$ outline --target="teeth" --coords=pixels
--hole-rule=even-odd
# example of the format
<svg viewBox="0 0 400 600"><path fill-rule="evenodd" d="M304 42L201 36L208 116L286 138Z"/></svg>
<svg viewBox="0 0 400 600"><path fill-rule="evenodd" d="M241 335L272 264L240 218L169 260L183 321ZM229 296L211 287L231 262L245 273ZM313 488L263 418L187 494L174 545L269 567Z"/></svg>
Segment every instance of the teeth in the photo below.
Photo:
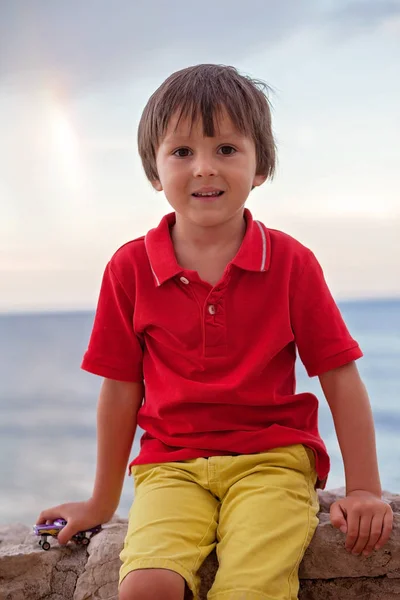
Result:
<svg viewBox="0 0 400 600"><path fill-rule="evenodd" d="M221 192L219 191L215 191L217 192L200 193L196 193L193 195L198 196L215 196L220 195Z"/></svg>

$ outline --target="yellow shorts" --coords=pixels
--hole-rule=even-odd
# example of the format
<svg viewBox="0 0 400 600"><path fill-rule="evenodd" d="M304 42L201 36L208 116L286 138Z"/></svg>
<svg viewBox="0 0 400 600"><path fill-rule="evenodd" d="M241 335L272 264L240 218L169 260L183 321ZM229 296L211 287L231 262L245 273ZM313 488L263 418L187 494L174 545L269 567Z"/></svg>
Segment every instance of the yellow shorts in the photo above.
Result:
<svg viewBox="0 0 400 600"><path fill-rule="evenodd" d="M251 455L219 456L159 464L140 465L132 467L135 483L135 497L129 516L129 526L123 549L120 556L123 563L120 573L120 581L133 570L157 568L173 570L184 578L194 597L198 598L199 584L198 569L208 554L216 547L219 565L216 578L208 596L209 600L295 600L298 596L298 567L317 527L319 504L315 488L316 478L314 455L312 450L299 444Z"/></svg>

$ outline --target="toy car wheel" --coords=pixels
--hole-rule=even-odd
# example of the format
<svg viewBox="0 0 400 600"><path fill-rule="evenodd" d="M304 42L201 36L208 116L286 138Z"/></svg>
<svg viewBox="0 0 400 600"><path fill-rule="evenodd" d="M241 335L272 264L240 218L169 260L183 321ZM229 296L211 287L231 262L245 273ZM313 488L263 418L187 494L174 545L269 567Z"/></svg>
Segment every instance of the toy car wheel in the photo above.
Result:
<svg viewBox="0 0 400 600"><path fill-rule="evenodd" d="M41 542L42 549L46 551L48 551L50 548L50 543L46 541L42 543Z"/></svg>
<svg viewBox="0 0 400 600"><path fill-rule="evenodd" d="M90 539L86 537L84 538L83 538L81 542L83 544L81 545L87 546L89 544L90 540Z"/></svg>

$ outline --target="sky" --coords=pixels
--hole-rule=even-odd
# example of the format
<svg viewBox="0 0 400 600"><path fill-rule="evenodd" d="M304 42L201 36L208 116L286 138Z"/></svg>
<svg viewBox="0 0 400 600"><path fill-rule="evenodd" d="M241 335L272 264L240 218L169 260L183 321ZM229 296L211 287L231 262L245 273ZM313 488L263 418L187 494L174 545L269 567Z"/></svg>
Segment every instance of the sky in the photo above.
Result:
<svg viewBox="0 0 400 600"><path fill-rule="evenodd" d="M400 76L400 1L368 0L245 0L168 0L148 0L144 2L96 0L47 1L43 0L13 0L0 6L0 312L94 309L105 264L119 246L156 226L164 214L171 210L163 195L155 192L143 174L136 144L136 128L147 99L171 72L197 63L233 64L241 72L263 80L272 87L273 124L278 150L278 168L274 180L251 192L247 205L255 217L270 227L286 231L313 250L323 267L328 283L337 299L400 297Z"/></svg>

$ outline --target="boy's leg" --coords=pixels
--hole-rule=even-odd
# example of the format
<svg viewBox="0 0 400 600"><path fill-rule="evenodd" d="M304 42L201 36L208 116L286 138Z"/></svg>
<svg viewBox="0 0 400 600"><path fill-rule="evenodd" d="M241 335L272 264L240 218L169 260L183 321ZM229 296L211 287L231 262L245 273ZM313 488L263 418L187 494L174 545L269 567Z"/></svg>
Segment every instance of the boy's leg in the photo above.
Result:
<svg viewBox="0 0 400 600"><path fill-rule="evenodd" d="M216 532L220 502L207 490L207 460L201 458L183 462L135 466L132 471L135 478L135 498L129 516L128 530L123 549L120 556L123 563L120 573L121 591L122 598L134 578L126 576L134 571L151 569L147 574L151 579L156 571L162 569L177 574L185 580L194 597L197 597L199 580L197 572L204 559L215 548ZM177 587L181 580L176 577ZM143 584L143 575L140 576Z"/></svg>
<svg viewBox="0 0 400 600"><path fill-rule="evenodd" d="M125 577L120 587L119 594L119 600L157 600L161 598L164 600L184 600L185 596L185 581L178 573L164 569L146 569L132 571Z"/></svg>
<svg viewBox="0 0 400 600"><path fill-rule="evenodd" d="M214 584L208 596L210 600L298 600L298 568L318 524L317 514L319 509L318 496L315 487L316 477L313 452L300 444L276 449L257 455L231 457L223 457L219 471L221 485L227 485L224 491L221 486L222 503L220 511L220 519L217 531L219 568Z"/></svg>

